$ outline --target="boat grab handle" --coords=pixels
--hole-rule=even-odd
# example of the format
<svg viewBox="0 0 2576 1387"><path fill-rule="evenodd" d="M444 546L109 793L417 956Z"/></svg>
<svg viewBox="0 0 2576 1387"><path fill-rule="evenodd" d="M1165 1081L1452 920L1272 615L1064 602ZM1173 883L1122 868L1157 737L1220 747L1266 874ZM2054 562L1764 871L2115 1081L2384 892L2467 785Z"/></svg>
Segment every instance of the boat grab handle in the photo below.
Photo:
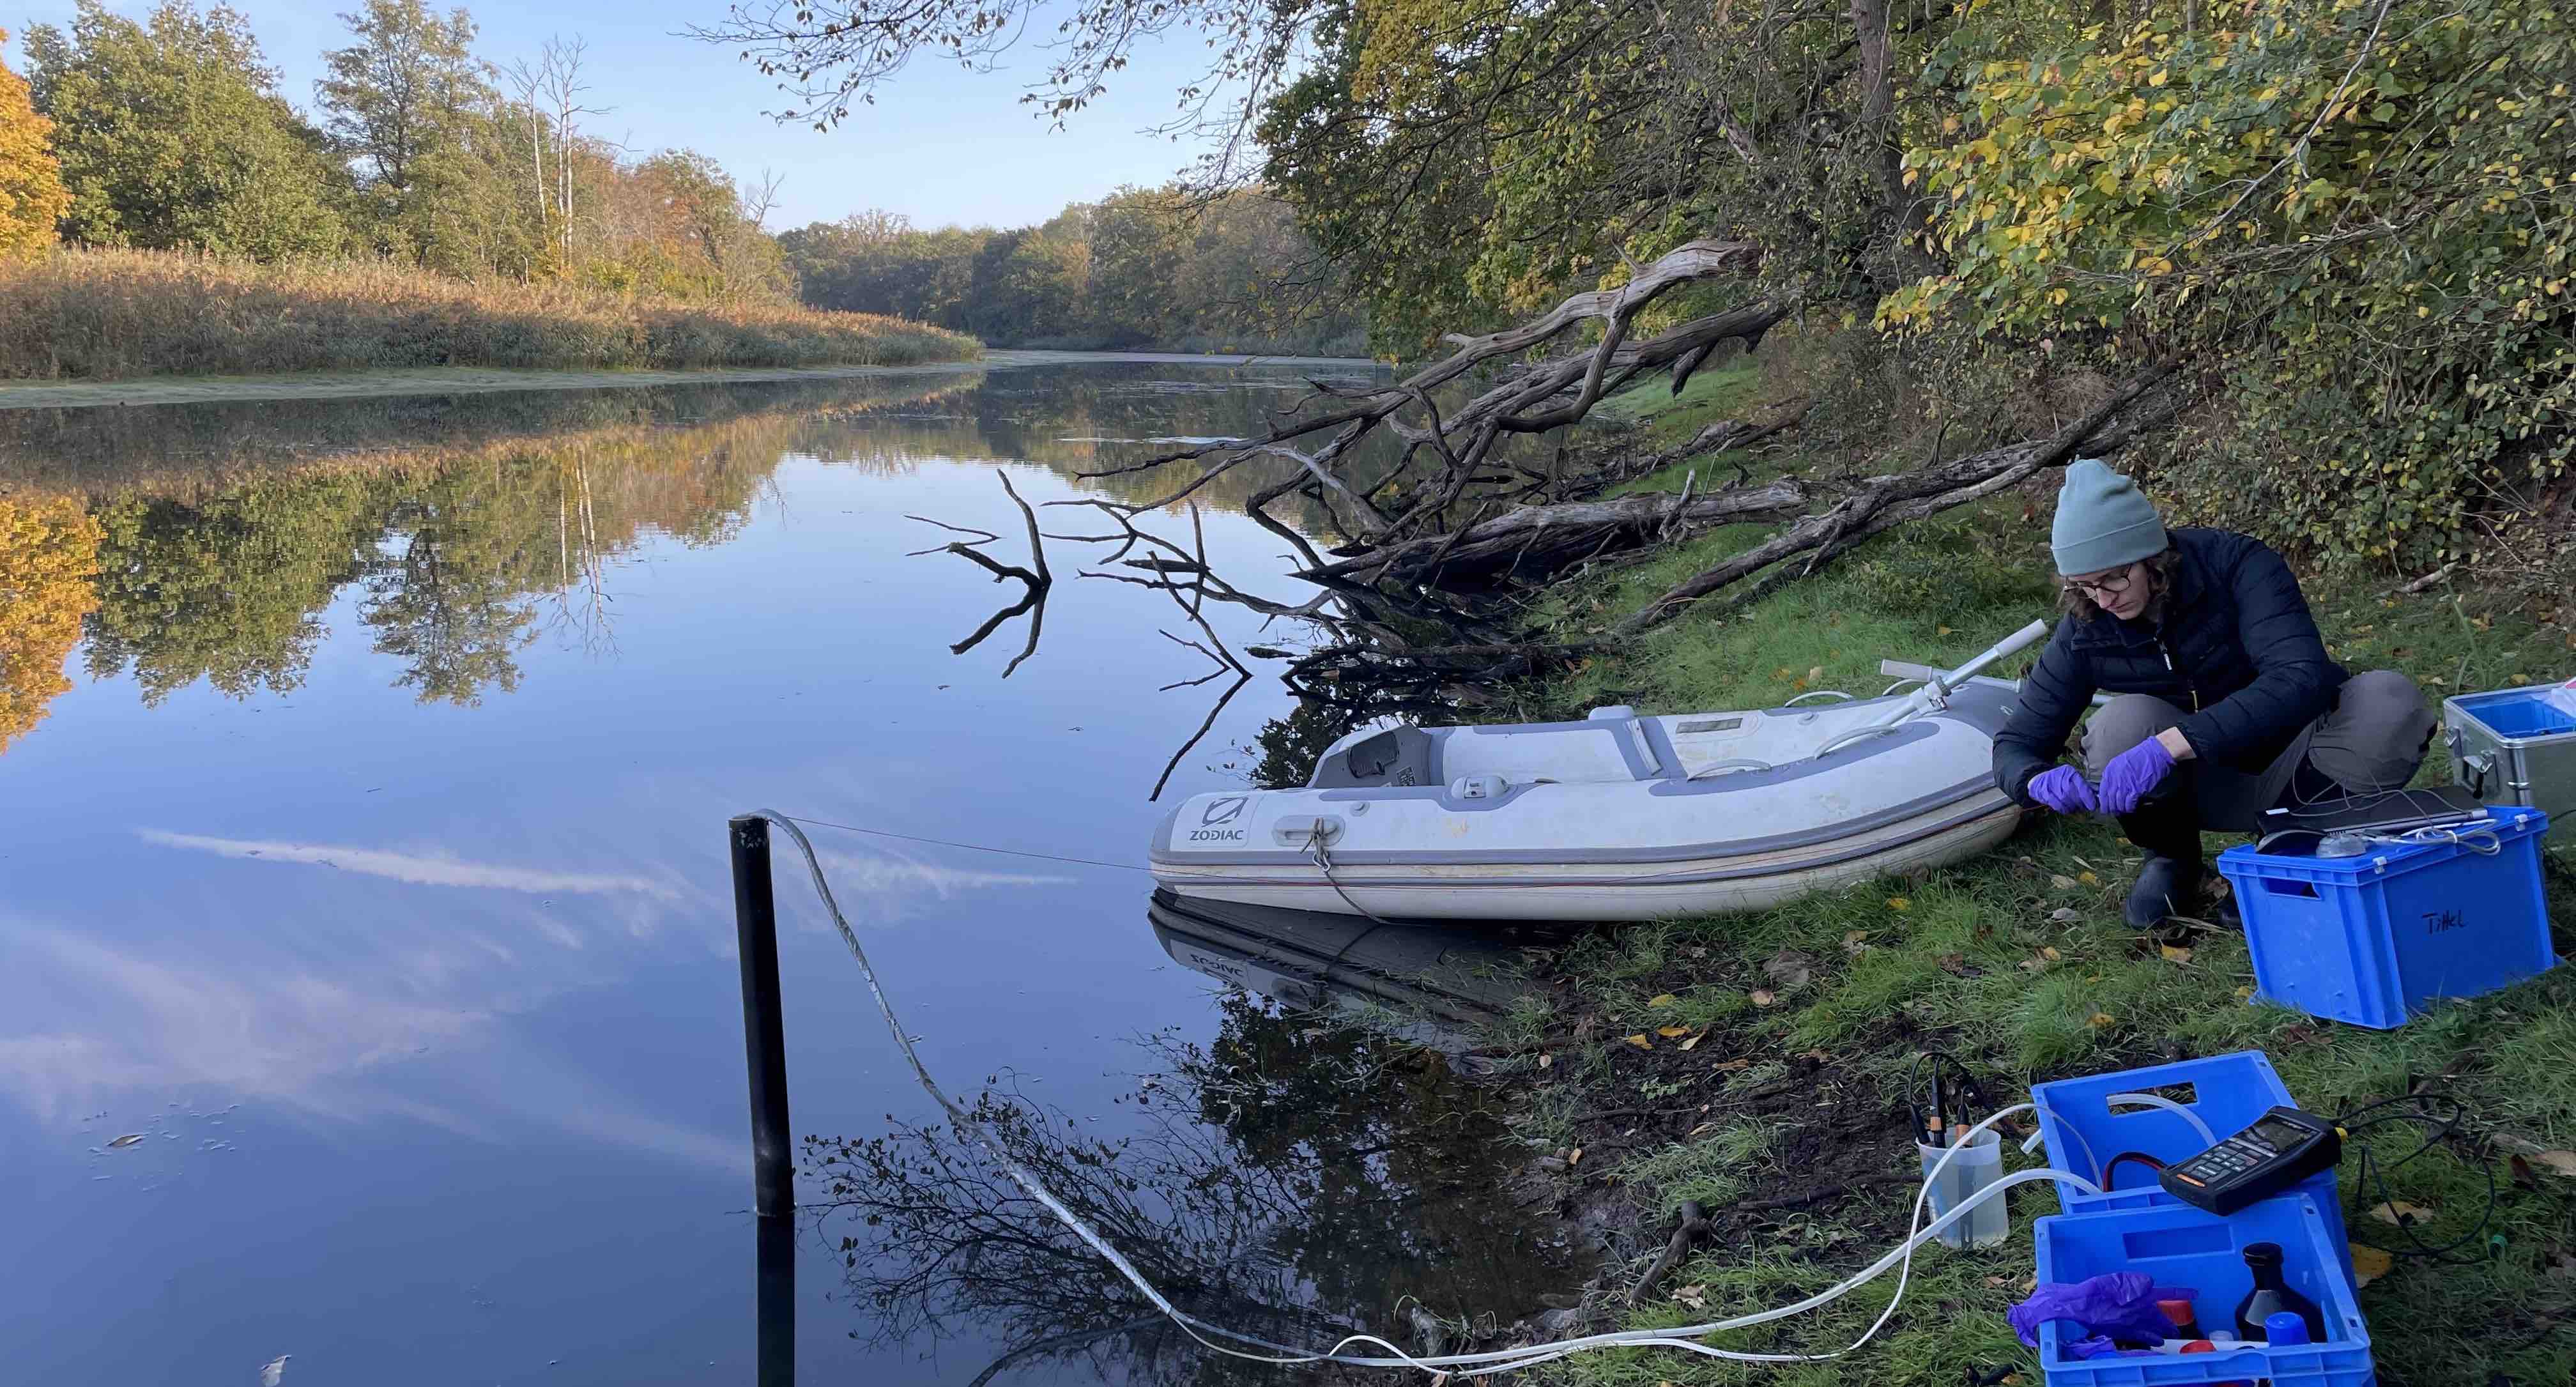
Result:
<svg viewBox="0 0 2576 1387"><path fill-rule="evenodd" d="M1751 758L1738 758L1712 763L1690 772L1684 779L1694 781L1719 774L1743 771L1767 771L1775 768L1771 764Z"/></svg>
<svg viewBox="0 0 2576 1387"><path fill-rule="evenodd" d="M1829 740L1814 753L1815 758L1821 759L1846 746L1868 738L1889 734L1901 730L1904 724L1866 726L1850 730Z"/></svg>
<svg viewBox="0 0 2576 1387"><path fill-rule="evenodd" d="M1844 701L1851 701L1854 695L1838 690L1814 690L1789 699L1781 706L1786 707L1795 706L1805 700L1815 698L1831 698Z"/></svg>

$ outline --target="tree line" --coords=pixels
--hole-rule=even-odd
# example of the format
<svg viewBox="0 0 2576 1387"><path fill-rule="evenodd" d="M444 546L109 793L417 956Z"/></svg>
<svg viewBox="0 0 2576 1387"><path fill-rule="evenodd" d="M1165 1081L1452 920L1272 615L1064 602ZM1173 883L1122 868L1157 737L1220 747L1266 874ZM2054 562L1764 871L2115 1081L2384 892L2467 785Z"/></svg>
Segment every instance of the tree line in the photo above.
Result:
<svg viewBox="0 0 2576 1387"><path fill-rule="evenodd" d="M347 16L347 45L327 52L309 113L288 96L240 10L165 0L138 20L84 0L68 28L37 24L23 37L29 70L23 81L0 69L0 253L53 245L201 251L265 261L352 256L382 258L453 276L572 281L606 289L706 301L787 300L794 284L775 240L761 229L777 185L740 181L708 156L680 148L638 157L581 127L593 115L580 39L558 40L502 66L476 53L477 25L462 7L438 13L420 0L370 0Z"/></svg>
<svg viewBox="0 0 2576 1387"><path fill-rule="evenodd" d="M900 216L875 210L786 231L777 238L810 306L893 315L962 331L999 346L1285 352L1355 355L1366 347L1366 312L1296 224L1294 209L1259 188L1231 189L1203 198L1174 185L1158 189L1125 188L1094 203L1076 203L1037 226L921 229Z"/></svg>
<svg viewBox="0 0 2576 1387"><path fill-rule="evenodd" d="M2178 439L2148 449L2197 517L2246 527L2309 551L2418 572L2445 564L2545 563L2576 502L2576 127L2565 112L2576 77L2576 21L2550 0L2055 0L1647 3L1607 8L1581 0L1100 0L1071 17L1029 99L1055 120L1094 102L1150 37L1205 37L1211 64L1179 93L1224 139L1201 184L1257 177L1364 301L1380 352L1415 358L1446 335L1514 323L1700 237L1753 247L1736 279L1674 295L1641 330L1742 303L1778 303L1842 354L1807 429L1841 418L1956 446L2047 420L2062 382L2176 362L2196 403ZM832 124L914 53L996 56L1040 0L977 0L925 9L892 0L815 0L809 26L745 6L717 31L781 81L799 112Z"/></svg>

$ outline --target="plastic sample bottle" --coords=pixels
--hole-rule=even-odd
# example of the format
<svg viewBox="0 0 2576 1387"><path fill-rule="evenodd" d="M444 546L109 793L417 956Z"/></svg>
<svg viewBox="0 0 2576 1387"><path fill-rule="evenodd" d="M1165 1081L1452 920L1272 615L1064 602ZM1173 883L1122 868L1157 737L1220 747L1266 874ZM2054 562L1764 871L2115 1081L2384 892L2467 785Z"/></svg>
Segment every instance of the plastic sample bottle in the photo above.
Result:
<svg viewBox="0 0 2576 1387"><path fill-rule="evenodd" d="M2322 1342L2326 1336L2322 1313L2314 1302L2286 1286L2283 1276L2283 1251L2278 1244L2265 1242L2246 1245L2241 1254L2253 1276L2253 1288L2237 1306L2233 1323L2238 1337L2250 1340L2268 1338L2267 1321L2275 1313L2293 1312L2300 1318L2311 1342Z"/></svg>
<svg viewBox="0 0 2576 1387"><path fill-rule="evenodd" d="M2203 1338L2191 1301L2179 1298L2166 1298L2157 1300L2157 1308L2174 1327L2175 1332L2173 1336L2185 1340L2197 1340Z"/></svg>
<svg viewBox="0 0 2576 1387"><path fill-rule="evenodd" d="M2273 1313L2265 1318L2265 1327L2271 1346L2278 1347L2307 1344L2313 1342L2304 1318L2294 1311L2284 1310Z"/></svg>

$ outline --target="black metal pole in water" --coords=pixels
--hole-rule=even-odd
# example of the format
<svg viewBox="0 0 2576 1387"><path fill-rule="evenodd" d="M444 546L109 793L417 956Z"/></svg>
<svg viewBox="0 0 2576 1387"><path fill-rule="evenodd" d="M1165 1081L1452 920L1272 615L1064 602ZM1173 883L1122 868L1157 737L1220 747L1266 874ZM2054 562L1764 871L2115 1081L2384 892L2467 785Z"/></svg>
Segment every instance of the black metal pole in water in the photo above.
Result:
<svg viewBox="0 0 2576 1387"><path fill-rule="evenodd" d="M740 816L729 821L746 1038L753 1145L756 1214L764 1218L785 1218L793 1213L792 1156L768 822L757 816Z"/></svg>
<svg viewBox="0 0 2576 1387"><path fill-rule="evenodd" d="M753 1140L756 1240L757 1387L795 1387L795 1283L793 1170L783 1036L783 1021L768 821L754 814L730 819L728 829L735 896Z"/></svg>
<svg viewBox="0 0 2576 1387"><path fill-rule="evenodd" d="M757 1387L795 1387L795 1256L793 1219L784 1215L757 1217L757 1282L756 1305L757 1327Z"/></svg>

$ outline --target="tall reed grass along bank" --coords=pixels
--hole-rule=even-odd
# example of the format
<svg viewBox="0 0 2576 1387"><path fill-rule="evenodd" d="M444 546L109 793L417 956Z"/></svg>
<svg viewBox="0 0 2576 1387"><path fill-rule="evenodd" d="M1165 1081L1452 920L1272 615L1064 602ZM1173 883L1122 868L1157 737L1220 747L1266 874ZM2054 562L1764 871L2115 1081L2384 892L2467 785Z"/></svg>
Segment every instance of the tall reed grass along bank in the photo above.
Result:
<svg viewBox="0 0 2576 1387"><path fill-rule="evenodd" d="M375 262L255 264L176 252L65 251L0 269L0 379L104 379L167 374L258 374L310 370L458 366L574 368L644 368L893 365L975 358L982 347L971 337L893 317L755 304L695 304L639 299L563 285L465 282Z"/></svg>

